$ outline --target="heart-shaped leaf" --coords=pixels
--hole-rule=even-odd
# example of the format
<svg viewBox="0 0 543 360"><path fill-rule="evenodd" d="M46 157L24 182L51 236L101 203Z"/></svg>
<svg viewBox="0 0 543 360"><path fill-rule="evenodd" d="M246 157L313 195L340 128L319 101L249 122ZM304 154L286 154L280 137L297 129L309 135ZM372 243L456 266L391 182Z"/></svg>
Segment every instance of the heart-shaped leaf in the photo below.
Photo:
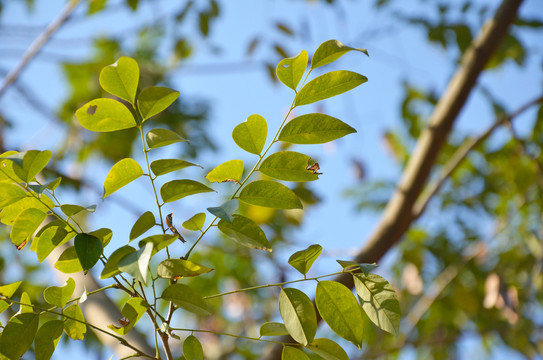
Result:
<svg viewBox="0 0 543 360"><path fill-rule="evenodd" d="M322 251L322 247L318 244L314 244L303 250L296 252L289 258L288 263L301 273L301 274L306 275L309 270L316 259L318 258Z"/></svg>
<svg viewBox="0 0 543 360"><path fill-rule="evenodd" d="M294 57L287 58L280 61L276 69L277 78L284 84L288 87L296 91L296 87L297 87L307 67L308 61L308 55L306 51L302 50L299 54Z"/></svg>
<svg viewBox="0 0 543 360"><path fill-rule="evenodd" d="M66 282L64 286L60 287L52 286L45 289L43 295L46 302L50 304L58 307L63 308L70 299L75 289L75 281L70 277Z"/></svg>
<svg viewBox="0 0 543 360"><path fill-rule="evenodd" d="M97 263L103 250L103 245L101 240L95 236L88 234L82 233L76 235L74 242L75 251L80 262L82 268L85 274Z"/></svg>
<svg viewBox="0 0 543 360"><path fill-rule="evenodd" d="M259 155L265 144L268 130L266 121L261 115L253 114L246 119L246 121L238 125L233 129L232 138L239 147L248 152L254 154Z"/></svg>
<svg viewBox="0 0 543 360"><path fill-rule="evenodd" d="M199 231L204 225L206 217L206 213L197 213L189 219L182 223L182 226L186 229L192 231Z"/></svg>
<svg viewBox="0 0 543 360"><path fill-rule="evenodd" d="M106 91L133 104L135 103L135 98L139 80L139 68L137 63L134 59L127 57L121 57L113 64L103 68L100 74L99 81L102 88Z"/></svg>

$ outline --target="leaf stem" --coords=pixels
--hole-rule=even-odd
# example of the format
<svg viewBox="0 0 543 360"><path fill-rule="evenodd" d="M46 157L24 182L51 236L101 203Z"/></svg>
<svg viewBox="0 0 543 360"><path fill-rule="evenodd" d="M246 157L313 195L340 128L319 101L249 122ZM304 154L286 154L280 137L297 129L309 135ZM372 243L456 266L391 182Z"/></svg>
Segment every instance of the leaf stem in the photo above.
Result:
<svg viewBox="0 0 543 360"><path fill-rule="evenodd" d="M172 331L184 331L193 333L194 332L205 333L209 333L217 335L226 336L243 339L257 341L272 343L284 345L296 346L300 346L300 344L294 343L283 342L275 341L271 340L261 339L261 337L252 337L221 332L209 330L192 329L180 328L171 328Z"/></svg>

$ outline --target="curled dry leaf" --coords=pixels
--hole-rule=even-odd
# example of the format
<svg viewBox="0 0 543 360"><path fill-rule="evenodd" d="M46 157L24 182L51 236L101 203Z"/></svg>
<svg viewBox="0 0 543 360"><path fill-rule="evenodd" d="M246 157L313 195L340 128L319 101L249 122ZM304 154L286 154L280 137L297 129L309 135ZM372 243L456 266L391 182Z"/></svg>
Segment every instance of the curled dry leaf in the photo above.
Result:
<svg viewBox="0 0 543 360"><path fill-rule="evenodd" d="M168 227L172 232L174 234L178 236L178 237L183 243L187 241L183 238L183 237L173 225L173 213L171 213L166 216L166 223Z"/></svg>
<svg viewBox="0 0 543 360"><path fill-rule="evenodd" d="M312 165L307 167L307 170L309 170L313 172L313 174L322 175L322 173L319 173L318 170L320 170L320 167L318 163L317 162Z"/></svg>

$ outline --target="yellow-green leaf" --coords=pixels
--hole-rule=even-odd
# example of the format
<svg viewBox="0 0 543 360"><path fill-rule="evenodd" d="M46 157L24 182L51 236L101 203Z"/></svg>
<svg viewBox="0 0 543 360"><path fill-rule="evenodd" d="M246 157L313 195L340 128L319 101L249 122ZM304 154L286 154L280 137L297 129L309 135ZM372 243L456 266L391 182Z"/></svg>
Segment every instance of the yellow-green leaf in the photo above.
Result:
<svg viewBox="0 0 543 360"><path fill-rule="evenodd" d="M33 180L38 173L44 168L52 157L52 153L48 150L44 151L34 150L29 150L29 151L3 155L1 157L13 161L12 168L13 172L22 180L27 183Z"/></svg>
<svg viewBox="0 0 543 360"><path fill-rule="evenodd" d="M139 110L144 121L149 118L161 112L171 105L179 96L179 92L173 90L165 87L150 87L145 89L139 94L137 102Z"/></svg>
<svg viewBox="0 0 543 360"><path fill-rule="evenodd" d="M63 287L51 286L44 290L43 295L46 302L50 304L58 307L63 308L70 299L75 289L75 281L70 277L66 282L66 283Z"/></svg>
<svg viewBox="0 0 543 360"><path fill-rule="evenodd" d="M251 248L261 250L272 251L271 246L262 229L250 219L240 215L233 215L233 220L231 223L221 219L218 224L219 230L232 239L241 245Z"/></svg>
<svg viewBox="0 0 543 360"><path fill-rule="evenodd" d="M20 213L29 208L35 208L40 210L46 213L50 211L50 209L55 207L54 203L50 198L43 194L42 195L39 200L33 197L27 197L20 200L2 209L0 213L0 221L4 224L12 226Z"/></svg>
<svg viewBox="0 0 543 360"><path fill-rule="evenodd" d="M136 252L136 249L128 245L119 248L112 253L109 257L107 262L104 267L103 271L101 272L100 279L105 279L116 275L121 273L118 267L119 262L122 258L131 253Z"/></svg>
<svg viewBox="0 0 543 360"><path fill-rule="evenodd" d="M296 252L289 258L288 263L301 273L301 274L306 275L309 270L316 259L318 258L322 251L322 247L318 244L314 244L303 250Z"/></svg>
<svg viewBox="0 0 543 360"><path fill-rule="evenodd" d="M14 203L26 197L26 192L19 186L14 184L4 183L0 183L0 209Z"/></svg>
<svg viewBox="0 0 543 360"><path fill-rule="evenodd" d="M282 351L281 360L310 360L310 358L300 349L290 346L284 346Z"/></svg>
<svg viewBox="0 0 543 360"><path fill-rule="evenodd" d="M88 233L88 234L96 237L101 241L103 249L104 248L105 248L107 244L111 241L113 234L111 229L105 228L102 228L98 229Z"/></svg>
<svg viewBox="0 0 543 360"><path fill-rule="evenodd" d="M260 328L260 336L279 336L288 335L288 331L283 323L273 322L265 322Z"/></svg>
<svg viewBox="0 0 543 360"><path fill-rule="evenodd" d="M311 65L311 70L328 64L338 59L348 52L353 51L358 51L363 53L367 56L369 56L366 49L358 48L354 48L347 46L343 44L337 40L329 40L319 45L312 58Z"/></svg>
<svg viewBox="0 0 543 360"><path fill-rule="evenodd" d="M159 264L157 270L157 275L163 278L172 279L178 279L184 277L191 277L196 276L207 273L213 270L213 269L207 267L193 262L189 260L181 259L166 259Z"/></svg>
<svg viewBox="0 0 543 360"><path fill-rule="evenodd" d="M87 103L77 110L75 114L81 126L88 130L98 132L111 132L131 128L137 125L133 115L127 107L114 99L104 98L95 99Z"/></svg>
<svg viewBox="0 0 543 360"><path fill-rule="evenodd" d="M319 144L328 142L357 131L340 120L324 114L314 113L310 114L302 115L293 119L285 125L280 134L277 140L298 144Z"/></svg>
<svg viewBox="0 0 543 360"><path fill-rule="evenodd" d="M39 226L46 218L46 214L42 211L38 209L34 208L28 208L20 213L17 217L14 223L10 234L11 242L16 245L18 249L22 249L25 245L30 239Z"/></svg>
<svg viewBox="0 0 543 360"><path fill-rule="evenodd" d="M139 217L131 229L129 239L131 241L135 239L156 225L156 221L154 216L152 212L148 211Z"/></svg>
<svg viewBox="0 0 543 360"><path fill-rule="evenodd" d="M105 180L104 185L104 198L110 195L121 188L143 175L143 171L139 163L134 160L130 158L125 158L116 163L111 169L108 174Z"/></svg>
<svg viewBox="0 0 543 360"><path fill-rule="evenodd" d="M83 271L81 264L77 256L74 246L71 246L64 250L55 264L55 268L62 272L67 274L76 272Z"/></svg>
<svg viewBox="0 0 543 360"><path fill-rule="evenodd" d="M130 274L135 280L141 280L146 286L147 282L148 267L152 254L154 245L153 242L145 242L144 246L135 252L129 253L120 259L118 263L118 269L123 272Z"/></svg>
<svg viewBox="0 0 543 360"><path fill-rule="evenodd" d="M243 174L244 164L242 160L230 160L219 165L206 175L206 178L211 182L227 182L231 181L239 183Z"/></svg>
<svg viewBox="0 0 543 360"><path fill-rule="evenodd" d="M183 138L171 130L158 128L159 129L153 129L149 131L146 135L146 140L147 144L150 149L157 148L169 145L174 143L186 141L187 140Z"/></svg>
<svg viewBox="0 0 543 360"><path fill-rule="evenodd" d="M74 242L75 251L85 274L97 263L103 250L103 245L101 240L95 236L85 233L81 233L76 235Z"/></svg>
<svg viewBox="0 0 543 360"><path fill-rule="evenodd" d="M35 246L35 250L40 263L43 262L52 251L57 247L65 243L77 234L74 231L68 232L67 227L65 224L59 221L60 222L53 226L44 227L39 231L37 236L34 239L32 243L31 250L34 250L32 246Z"/></svg>
<svg viewBox="0 0 543 360"><path fill-rule="evenodd" d="M147 242L153 243L153 248L152 257L158 252L171 244L178 239L178 234L159 234L157 235L153 235L145 238L139 241L138 246L143 247Z"/></svg>
<svg viewBox="0 0 543 360"><path fill-rule="evenodd" d="M325 360L350 360L347 354L340 345L333 341L329 339L325 338L314 339L313 342L305 347L307 348L324 359Z"/></svg>
<svg viewBox="0 0 543 360"><path fill-rule="evenodd" d="M96 205L93 205L85 207L78 205L68 204L64 204L60 206L61 211L62 211L66 216L71 217L81 212L94 212L96 209Z"/></svg>
<svg viewBox="0 0 543 360"><path fill-rule="evenodd" d="M86 326L84 322L85 320L82 312L80 308L77 304L72 304L64 309L63 313L67 319L64 322L64 331L68 336L74 340L83 340L86 332Z"/></svg>
<svg viewBox="0 0 543 360"><path fill-rule="evenodd" d="M343 70L339 70L326 73L312 80L300 89L295 99L295 105L298 106L305 105L336 96L355 88L360 85L368 81L368 79L364 76L354 72Z"/></svg>
<svg viewBox="0 0 543 360"><path fill-rule="evenodd" d="M106 91L133 104L134 104L139 80L139 68L137 63L134 59L127 57L121 57L113 64L103 68L100 74L99 81L102 88Z"/></svg>
<svg viewBox="0 0 543 360"><path fill-rule="evenodd" d="M313 303L306 294L299 290L294 288L285 288L281 290L279 298L279 311L286 328L293 339L304 346L311 342L316 334L317 324L316 312Z"/></svg>
<svg viewBox="0 0 543 360"><path fill-rule="evenodd" d="M161 296L162 299L173 302L176 305L186 310L202 316L206 316L211 314L210 310L205 301L197 292L188 286L180 283L176 283L169 286L164 290Z"/></svg>
<svg viewBox="0 0 543 360"><path fill-rule="evenodd" d="M128 301L122 306L121 315L125 318L126 324L120 324L123 326L108 325L108 328L112 330L121 335L125 335L127 333L135 326L142 316L147 310L149 306L145 300L139 297L128 299Z"/></svg>
<svg viewBox="0 0 543 360"><path fill-rule="evenodd" d="M296 87L297 87L307 67L308 61L308 55L306 51L302 50L299 54L293 57L288 58L281 60L277 66L276 70L277 78L284 84L288 87L296 91Z"/></svg>
<svg viewBox="0 0 543 360"><path fill-rule="evenodd" d="M200 166L200 165L178 159L160 159L152 162L150 165L152 172L157 176L163 175L168 173L188 167L193 166Z"/></svg>
<svg viewBox="0 0 543 360"><path fill-rule="evenodd" d="M20 359L30 347L35 337L39 322L39 315L36 313L23 313L14 316L10 319L3 330L2 335L0 338L0 354L8 358L6 359Z"/></svg>
<svg viewBox="0 0 543 360"><path fill-rule="evenodd" d="M49 360L51 357L62 335L64 325L63 321L59 320L52 320L45 323L41 326L37 332L35 339L35 352L36 360Z"/></svg>
<svg viewBox="0 0 543 360"><path fill-rule="evenodd" d="M205 223L206 215L205 213L197 213L189 219L182 223L182 225L185 229L193 231L197 231L201 229Z"/></svg>
<svg viewBox="0 0 543 360"><path fill-rule="evenodd" d="M161 187L160 192L163 201L167 203L175 201L188 196L200 193L209 192L215 191L203 184L193 180L184 179L182 180L174 180L166 183Z"/></svg>
<svg viewBox="0 0 543 360"><path fill-rule="evenodd" d="M32 303L30 299L30 297L27 292L23 292L21 296L20 303L20 308L18 312L19 313L32 313L34 312L34 308L32 307Z"/></svg>
<svg viewBox="0 0 543 360"><path fill-rule="evenodd" d="M199 340L193 335L189 335L183 343L183 355L186 360L204 360L204 355L202 346Z"/></svg>
<svg viewBox="0 0 543 360"><path fill-rule="evenodd" d="M11 298L18 288L22 282L23 281L19 281L9 284L0 286L0 295L1 295L7 298Z"/></svg>
<svg viewBox="0 0 543 360"><path fill-rule="evenodd" d="M294 192L284 185L274 181L266 180L258 180L250 183L245 186L240 193L239 198L242 201L249 204L279 209L302 209L303 207L299 199Z"/></svg>
<svg viewBox="0 0 543 360"><path fill-rule="evenodd" d="M318 180L318 174L308 168L310 157L304 154L292 151L279 151L264 159L259 167L259 171L266 175L279 180L300 182Z"/></svg>
<svg viewBox="0 0 543 360"><path fill-rule="evenodd" d="M238 146L249 153L259 155L265 144L268 130L266 121L261 115L253 114L246 119L246 121L236 126L233 130L232 135L233 139Z"/></svg>

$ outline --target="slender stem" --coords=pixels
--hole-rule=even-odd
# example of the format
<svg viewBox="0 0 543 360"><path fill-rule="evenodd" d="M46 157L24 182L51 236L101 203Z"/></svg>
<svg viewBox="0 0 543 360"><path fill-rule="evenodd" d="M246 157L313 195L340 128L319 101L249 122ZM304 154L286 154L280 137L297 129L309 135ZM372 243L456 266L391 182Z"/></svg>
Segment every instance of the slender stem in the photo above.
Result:
<svg viewBox="0 0 543 360"><path fill-rule="evenodd" d="M261 337L251 337L233 334L228 333L224 333L216 331L208 330L191 329L181 328L171 328L172 331L183 331L190 332L209 333L217 335L233 337L243 339L257 341L272 343L284 345L295 346L301 346L300 344L294 343L283 342L275 341L271 340L261 339Z"/></svg>
<svg viewBox="0 0 543 360"><path fill-rule="evenodd" d="M104 291L108 289L113 288L119 289L118 285L116 284L111 284L107 286L90 292L87 292L87 296L88 296ZM67 304L69 304L73 302L76 302L80 300L81 296L79 297L78 297L68 301Z"/></svg>

